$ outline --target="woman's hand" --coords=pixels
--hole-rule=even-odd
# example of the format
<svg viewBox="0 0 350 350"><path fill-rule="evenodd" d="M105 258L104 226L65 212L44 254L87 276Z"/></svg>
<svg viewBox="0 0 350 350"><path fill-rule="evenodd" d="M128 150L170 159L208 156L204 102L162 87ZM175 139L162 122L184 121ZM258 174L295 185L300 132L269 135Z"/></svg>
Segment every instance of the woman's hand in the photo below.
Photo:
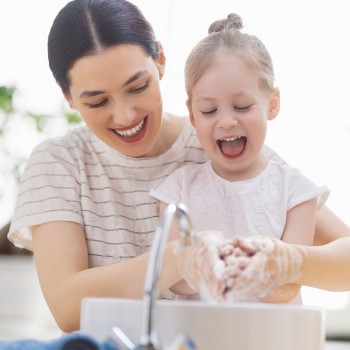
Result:
<svg viewBox="0 0 350 350"><path fill-rule="evenodd" d="M299 293L300 285L292 283L300 277L303 257L302 251L295 246L273 238L262 236L245 238L237 237L232 240L225 240L219 231L204 231L196 234L195 239L192 245L185 246L178 240L174 250L179 270L181 274L191 288L199 292L203 299L211 301L252 301L257 300L267 302L287 302L291 300Z"/></svg>
<svg viewBox="0 0 350 350"><path fill-rule="evenodd" d="M221 259L220 254L226 241L220 232L216 231L204 231L196 234L191 245L185 245L179 240L175 246L174 253L176 257L179 270L181 274L191 288L199 292L204 300L218 301L223 300L223 295L225 288L223 281L223 277L225 272L225 262Z"/></svg>

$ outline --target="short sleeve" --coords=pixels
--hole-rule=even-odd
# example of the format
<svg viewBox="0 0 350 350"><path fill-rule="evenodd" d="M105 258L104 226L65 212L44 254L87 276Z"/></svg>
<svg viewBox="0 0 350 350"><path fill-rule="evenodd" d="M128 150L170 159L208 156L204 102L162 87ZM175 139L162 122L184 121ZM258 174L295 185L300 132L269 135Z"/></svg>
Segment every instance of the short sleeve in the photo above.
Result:
<svg viewBox="0 0 350 350"><path fill-rule="evenodd" d="M79 170L75 161L69 149L54 139L43 142L36 147L27 163L19 184L16 205L9 232L8 238L17 246L23 248L32 249L32 239L30 229L32 226L54 221L70 221L82 224L83 222L81 210Z"/></svg>
<svg viewBox="0 0 350 350"><path fill-rule="evenodd" d="M155 188L150 190L149 195L158 200L167 204L172 203L176 203L181 201L181 197L183 177L183 168L180 168L167 177L159 186Z"/></svg>

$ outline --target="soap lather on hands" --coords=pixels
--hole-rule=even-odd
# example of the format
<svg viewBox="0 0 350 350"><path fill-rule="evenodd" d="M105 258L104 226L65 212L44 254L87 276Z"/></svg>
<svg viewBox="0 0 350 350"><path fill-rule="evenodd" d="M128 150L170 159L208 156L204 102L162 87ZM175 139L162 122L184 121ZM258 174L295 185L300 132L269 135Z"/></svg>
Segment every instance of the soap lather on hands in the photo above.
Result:
<svg viewBox="0 0 350 350"><path fill-rule="evenodd" d="M202 298L206 300L223 300L225 286L223 277L225 272L225 263L220 257L220 251L222 246L225 241L223 235L218 231L204 231L194 235L192 244L188 245L183 245L182 241L178 241L173 253L176 255L178 267L183 277L192 289L200 293Z"/></svg>
<svg viewBox="0 0 350 350"><path fill-rule="evenodd" d="M238 301L257 300L274 302L285 302L291 300L299 290L299 286L291 284L300 277L302 262L302 252L291 245L274 238L262 236L245 238L237 237L231 240L225 240L221 233L216 231L204 231L196 234L194 244L184 247L179 243L176 249L177 261L184 278L191 287L199 292L203 299L215 301Z"/></svg>

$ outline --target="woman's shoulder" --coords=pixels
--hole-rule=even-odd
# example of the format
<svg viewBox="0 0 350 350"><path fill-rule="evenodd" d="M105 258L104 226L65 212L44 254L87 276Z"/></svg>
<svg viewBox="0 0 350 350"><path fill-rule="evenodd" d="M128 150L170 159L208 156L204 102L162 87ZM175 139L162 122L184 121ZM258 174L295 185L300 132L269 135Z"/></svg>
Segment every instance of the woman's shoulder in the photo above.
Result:
<svg viewBox="0 0 350 350"><path fill-rule="evenodd" d="M82 145L87 143L92 142L92 135L88 128L84 125L85 126L78 126L71 129L67 131L64 135L60 136L51 137L44 140L39 143L34 149L43 149L48 147L53 148L59 147L68 148L78 147Z"/></svg>
<svg viewBox="0 0 350 350"><path fill-rule="evenodd" d="M37 156L41 154L45 154L60 155L66 157L72 156L76 156L89 150L94 142L94 138L89 130L86 126L78 126L70 129L65 135L48 138L40 142L33 150L31 156Z"/></svg>

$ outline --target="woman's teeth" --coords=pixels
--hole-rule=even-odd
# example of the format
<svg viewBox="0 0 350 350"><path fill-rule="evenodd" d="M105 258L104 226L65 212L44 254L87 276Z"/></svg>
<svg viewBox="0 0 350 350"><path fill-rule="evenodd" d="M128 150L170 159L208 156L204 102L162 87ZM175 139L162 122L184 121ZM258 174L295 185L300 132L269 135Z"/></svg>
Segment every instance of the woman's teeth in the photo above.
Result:
<svg viewBox="0 0 350 350"><path fill-rule="evenodd" d="M134 127L130 129L126 130L120 131L115 130L118 135L125 137L131 137L139 133L142 129L144 125L145 121L145 119L142 119L140 123Z"/></svg>

